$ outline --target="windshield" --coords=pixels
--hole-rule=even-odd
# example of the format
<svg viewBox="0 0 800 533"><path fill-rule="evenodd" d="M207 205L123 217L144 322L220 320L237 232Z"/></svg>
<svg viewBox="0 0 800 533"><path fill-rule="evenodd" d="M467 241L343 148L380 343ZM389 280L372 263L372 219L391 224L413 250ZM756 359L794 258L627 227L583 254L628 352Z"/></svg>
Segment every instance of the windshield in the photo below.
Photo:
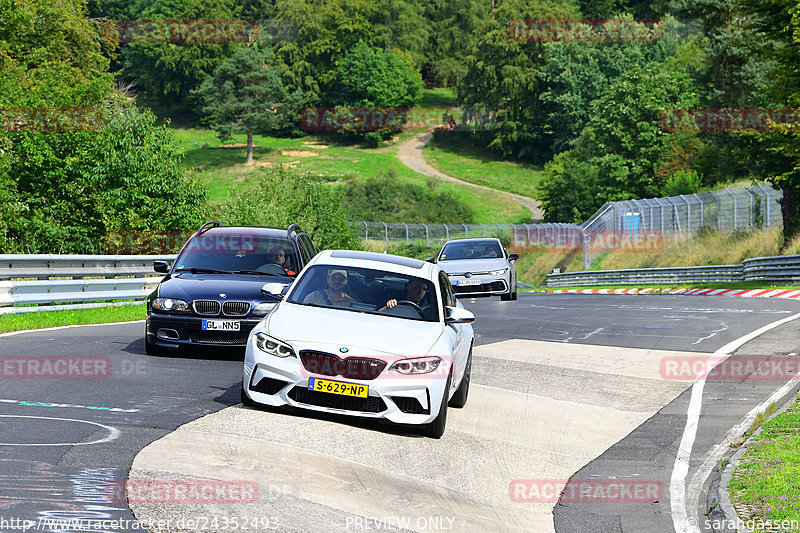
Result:
<svg viewBox="0 0 800 533"><path fill-rule="evenodd" d="M440 261L449 260L463 260L503 258L503 253L498 241L470 241L468 242L449 243L445 245L439 258Z"/></svg>
<svg viewBox="0 0 800 533"><path fill-rule="evenodd" d="M258 237L252 234L242 233L227 233L223 234L202 235L191 240L176 260L175 271L191 270L209 272L213 271L245 273L256 275L271 275L294 276L298 269L298 260L291 242L287 239Z"/></svg>
<svg viewBox="0 0 800 533"><path fill-rule="evenodd" d="M343 310L393 316L406 319L436 322L440 320L439 308L433 283L422 278L378 270L326 265L317 265L305 271L290 294L287 301L292 303L322 307L333 307Z"/></svg>

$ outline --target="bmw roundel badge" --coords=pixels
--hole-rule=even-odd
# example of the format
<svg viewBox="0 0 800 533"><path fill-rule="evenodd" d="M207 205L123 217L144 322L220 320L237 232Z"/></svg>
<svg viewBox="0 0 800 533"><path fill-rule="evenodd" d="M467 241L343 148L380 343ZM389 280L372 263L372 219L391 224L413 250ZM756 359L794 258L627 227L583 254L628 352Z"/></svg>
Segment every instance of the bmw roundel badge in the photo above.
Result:
<svg viewBox="0 0 800 533"><path fill-rule="evenodd" d="M348 351L349 351L347 347L342 347L338 350L342 353L348 353Z"/></svg>

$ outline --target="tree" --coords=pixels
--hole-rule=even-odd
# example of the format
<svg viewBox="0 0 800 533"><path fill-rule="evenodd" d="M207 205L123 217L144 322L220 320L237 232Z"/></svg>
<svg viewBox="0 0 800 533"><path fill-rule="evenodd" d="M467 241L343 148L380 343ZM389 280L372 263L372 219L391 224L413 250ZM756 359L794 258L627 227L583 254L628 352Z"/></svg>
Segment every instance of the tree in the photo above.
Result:
<svg viewBox="0 0 800 533"><path fill-rule="evenodd" d="M544 127L548 134L548 139L554 153L567 149L589 120L591 104L606 91L621 74L654 61L664 61L678 52L678 23L672 17L666 17L662 22L663 37L655 42L628 42L588 43L568 42L546 43L544 49L547 60L538 72L544 87L540 96L546 118ZM628 22L633 23L633 19L625 18Z"/></svg>
<svg viewBox="0 0 800 533"><path fill-rule="evenodd" d="M538 18L576 18L578 14L575 6L570 3L531 3L520 0L510 0L502 2L498 0L494 18L484 21L476 30L477 38L466 58L466 73L458 88L459 103L476 115L493 117L493 129L486 132L489 148L508 156L535 158L540 151L544 137L542 108L539 98L542 88L538 73L545 59L542 43L510 39L508 22L515 19Z"/></svg>
<svg viewBox="0 0 800 533"><path fill-rule="evenodd" d="M210 125L222 140L227 140L235 132L243 132L247 134L247 163L253 162L253 134L257 132L268 132L286 128L301 98L299 90L290 96L285 89L281 77L281 69L269 66L274 56L268 49L240 47L232 56L215 69L213 77L204 81L200 88L192 93L202 104L202 113L208 116Z"/></svg>
<svg viewBox="0 0 800 533"><path fill-rule="evenodd" d="M658 196L663 189L665 178L656 172L673 134L662 131L660 121L662 110L692 108L697 106L698 100L691 78L680 65L669 61L665 63L654 63L624 74L593 105L590 120L575 143L575 148L567 152L562 165L550 169L551 178L544 181L540 189L539 198L548 202L545 219L549 221L573 221L572 204L582 206L581 215L586 215L609 201ZM590 182L592 187L586 187L584 181L596 171L597 178ZM585 162L595 170L591 170L575 162Z"/></svg>
<svg viewBox="0 0 800 533"><path fill-rule="evenodd" d="M800 108L800 74L797 67L800 62L800 3L796 0L754 0L750 2L741 2L737 5L747 17L746 29L756 34L750 49L758 57L772 62L770 90L771 103L777 107ZM766 158L764 171L768 179L783 190L782 209L784 228L784 242L788 243L793 236L800 232L800 121L792 124L779 125L772 131L754 135L761 148L767 151L771 157Z"/></svg>
<svg viewBox="0 0 800 533"><path fill-rule="evenodd" d="M431 36L423 69L423 77L437 85L446 87L454 85L465 77L467 70L465 60L477 37L475 31L482 23L490 19L491 6L481 0L463 0L456 2L449 0L427 0L425 14L431 25Z"/></svg>
<svg viewBox="0 0 800 533"><path fill-rule="evenodd" d="M191 91L199 87L201 83L213 73L215 68L231 55L238 45L237 43L174 43L170 42L138 43L120 44L121 79L134 83L150 97L165 105L177 104L184 107L192 107L189 97ZM139 0L133 18L148 20L234 20L234 0L192 0L185 2L176 2L172 0Z"/></svg>
<svg viewBox="0 0 800 533"><path fill-rule="evenodd" d="M287 90L301 89L303 94L303 107L316 107L321 105L330 83L334 80L338 66L346 54L359 42L373 45L377 35L372 22L375 18L377 6L375 0L278 0L276 4L276 21L295 29L292 35L278 38L272 47L276 55L276 65L285 67L285 79Z"/></svg>

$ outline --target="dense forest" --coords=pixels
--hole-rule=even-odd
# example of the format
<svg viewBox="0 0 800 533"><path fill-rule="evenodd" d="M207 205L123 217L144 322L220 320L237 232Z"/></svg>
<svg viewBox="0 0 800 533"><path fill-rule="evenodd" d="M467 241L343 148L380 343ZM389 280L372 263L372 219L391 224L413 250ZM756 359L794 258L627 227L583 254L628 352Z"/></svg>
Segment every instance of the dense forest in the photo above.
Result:
<svg viewBox="0 0 800 533"><path fill-rule="evenodd" d="M462 112L461 127L437 133L510 159L544 164L545 176L537 192L545 210L545 221L582 222L606 201L687 193L740 180L769 180L784 189L785 230L794 234L800 223L800 132L797 123L772 123L753 132L664 128L664 112L691 109L783 109L800 107L800 2L793 0L574 0L564 1L522 0L113 0L0 0L0 108L5 127L0 132L0 250L7 252L82 251L109 231L194 229L209 214L202 188L181 169L175 137L147 106L213 128L222 138L234 132L302 136L301 113L308 108L410 108L418 101L423 86L453 87ZM258 29L249 42L124 42L109 21L144 20L256 20ZM518 38L509 27L515 20L615 19L631 25L657 20L658 39L582 42ZM43 132L13 126L20 109L92 109L100 114L96 126ZM343 128L341 141L376 145L395 131Z"/></svg>

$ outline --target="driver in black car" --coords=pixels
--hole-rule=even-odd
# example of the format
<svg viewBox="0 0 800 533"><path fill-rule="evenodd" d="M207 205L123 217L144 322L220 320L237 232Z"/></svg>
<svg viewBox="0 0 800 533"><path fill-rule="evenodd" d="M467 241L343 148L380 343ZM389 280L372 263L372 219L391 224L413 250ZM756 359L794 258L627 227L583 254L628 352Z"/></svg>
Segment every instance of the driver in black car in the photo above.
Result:
<svg viewBox="0 0 800 533"><path fill-rule="evenodd" d="M403 300L411 302L420 307L422 307L422 303L421 303L427 292L427 286L423 281L411 280L406 285L406 296ZM398 300L394 299L391 299L387 301L386 305L378 310L380 312L384 312L398 305Z"/></svg>

